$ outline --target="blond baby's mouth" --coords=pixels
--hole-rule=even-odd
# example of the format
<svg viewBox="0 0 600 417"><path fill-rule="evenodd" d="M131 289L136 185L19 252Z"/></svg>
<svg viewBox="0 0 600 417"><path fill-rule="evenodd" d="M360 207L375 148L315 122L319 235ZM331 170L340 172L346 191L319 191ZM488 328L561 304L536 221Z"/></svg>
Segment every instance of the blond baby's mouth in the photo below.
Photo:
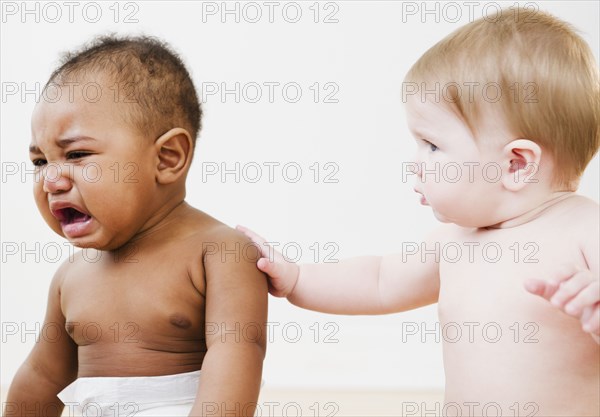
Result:
<svg viewBox="0 0 600 417"><path fill-rule="evenodd" d="M415 188L414 190L418 195L419 193L420 199L420 203L423 205L429 205L426 198L422 192Z"/></svg>

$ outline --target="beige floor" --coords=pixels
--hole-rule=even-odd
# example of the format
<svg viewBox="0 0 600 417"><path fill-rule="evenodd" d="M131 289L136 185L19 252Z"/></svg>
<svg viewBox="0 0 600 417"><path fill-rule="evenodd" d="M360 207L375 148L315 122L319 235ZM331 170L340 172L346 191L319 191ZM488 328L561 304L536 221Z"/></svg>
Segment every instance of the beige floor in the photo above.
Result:
<svg viewBox="0 0 600 417"><path fill-rule="evenodd" d="M297 410L301 411L302 416L320 417L331 416L341 417L360 416L377 416L426 415L426 410L435 410L435 403L443 404L443 392L408 391L365 391L299 390L263 389L259 401L259 406L263 416L297 416ZM282 405L268 407L268 402L278 402ZM409 411L415 413L410 415Z"/></svg>
<svg viewBox="0 0 600 417"><path fill-rule="evenodd" d="M341 417L376 416L389 416L410 415L408 411L417 413L412 415L425 415L426 411L435 409L435 403L441 404L443 400L443 393L434 391L430 392L420 391L369 391L286 389L270 389L265 387L261 390L256 416L261 417L296 416L324 417L329 416ZM1 395L3 406L5 400L7 387L3 386Z"/></svg>

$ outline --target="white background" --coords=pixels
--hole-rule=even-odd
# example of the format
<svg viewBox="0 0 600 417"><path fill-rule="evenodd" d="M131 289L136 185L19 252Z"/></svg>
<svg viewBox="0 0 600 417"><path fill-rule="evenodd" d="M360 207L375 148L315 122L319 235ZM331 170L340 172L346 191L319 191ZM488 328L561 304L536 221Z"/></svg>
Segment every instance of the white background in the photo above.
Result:
<svg viewBox="0 0 600 417"><path fill-rule="evenodd" d="M85 3L76 1L70 23L68 6L59 1L50 7L32 2L25 5L34 12L24 15L22 2L3 2L1 57L2 107L1 122L2 195L1 224L3 250L1 289L2 348L0 381L5 389L36 340L24 329L33 329L43 321L49 283L58 264L70 254L64 240L51 232L37 211L32 196L32 175L21 181L22 168L30 169L27 151L30 138L30 116L35 103L35 94L21 95L22 90L43 86L63 51L74 49L95 35L108 32L153 34L167 41L182 54L199 90L207 92L206 86L247 87L238 104L233 94L207 96L203 105L205 115L194 163L188 178L188 202L229 224L246 224L271 240L282 243L298 242L302 250L302 261L310 262L315 254L309 247L317 242L322 262L327 241L339 247L334 259L366 254L382 254L399 251L403 242L417 241L437 223L429 208L420 206L410 181L402 181L401 162L410 161L415 145L407 129L401 99L401 81L412 63L438 40L470 20L468 5L427 2L432 13L422 15L423 3L344 1L314 6L312 2L298 2L303 16L294 24L296 7L288 2L276 2L270 23L268 6L261 1L250 5L228 1L226 8L239 10L239 24L234 13L223 16L221 2L151 2L122 3L102 2L83 11ZM424 323L431 330L437 320L435 306L395 315L342 317L304 311L270 296L269 319L274 323L263 376L270 387L312 387L376 389L443 388L442 346L431 335L424 344L415 336L402 341L402 323ZM598 57L598 2L554 1L531 3L575 25ZM598 201L598 157L594 159L583 177L579 192ZM203 168L233 169L239 161L239 183L231 173L222 181L219 175L203 176ZM303 97L291 104L293 89L284 98L281 86L291 82L299 84ZM291 168L284 177L281 170L285 163L297 163L303 171L298 183L289 182L296 172ZM8 255L4 250L11 243L34 251L38 241L38 253ZM338 103L325 103L325 83L333 83L339 88L333 97ZM488 2L472 2L472 18L480 18ZM323 165L330 162L339 169L333 177L338 183L325 183L323 176L333 171ZM256 103L249 102L256 94L250 83L262 85L262 98ZM279 83L271 104L265 82ZM265 162L279 163L271 184ZM249 182L256 174L254 162L263 168L261 180ZM320 83L320 97L315 104L313 84ZM420 10L414 16L402 13L413 6ZM320 179L314 182L315 162L319 163ZM20 331L15 335L5 331L16 324ZM124 22L131 12L138 23ZM97 23L92 23L99 8L102 13ZM257 8L263 17L254 24ZM493 16L496 2L486 9ZM328 334L337 343L324 343ZM6 175L16 165L17 175ZM219 9L215 16L202 12L207 11ZM327 16L338 23L323 23ZM297 328L303 332L295 344ZM16 84L20 91L9 95ZM115 24L115 7L120 13ZM316 7L320 12L315 24Z"/></svg>

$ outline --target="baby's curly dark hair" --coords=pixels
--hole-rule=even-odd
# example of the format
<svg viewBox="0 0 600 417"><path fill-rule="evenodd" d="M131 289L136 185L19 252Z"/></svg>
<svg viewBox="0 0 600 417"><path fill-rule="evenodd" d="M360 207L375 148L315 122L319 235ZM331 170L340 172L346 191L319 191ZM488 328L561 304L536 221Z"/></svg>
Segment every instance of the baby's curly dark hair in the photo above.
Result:
<svg viewBox="0 0 600 417"><path fill-rule="evenodd" d="M93 76L108 76L112 83L111 94L115 95L115 85L118 89L120 101L131 103L130 121L143 134L155 138L174 127L182 127L188 130L195 144L196 139L201 128L202 111L194 85L189 73L178 54L166 43L156 38L148 36L117 36L112 34L97 37L78 51L66 53L59 67L52 74L44 89L53 83L60 85L73 80Z"/></svg>

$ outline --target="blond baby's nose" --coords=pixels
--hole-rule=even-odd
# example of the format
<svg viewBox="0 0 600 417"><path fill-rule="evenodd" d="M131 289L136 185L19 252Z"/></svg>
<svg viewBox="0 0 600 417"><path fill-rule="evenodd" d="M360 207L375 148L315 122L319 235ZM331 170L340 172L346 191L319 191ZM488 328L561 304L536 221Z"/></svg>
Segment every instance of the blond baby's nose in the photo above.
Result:
<svg viewBox="0 0 600 417"><path fill-rule="evenodd" d="M421 164L423 163L419 162L415 162L414 167L414 173L420 178L422 174L422 169Z"/></svg>
<svg viewBox="0 0 600 417"><path fill-rule="evenodd" d="M421 177L422 169L422 161L417 152L413 157L410 164L412 173L416 174L419 177Z"/></svg>

